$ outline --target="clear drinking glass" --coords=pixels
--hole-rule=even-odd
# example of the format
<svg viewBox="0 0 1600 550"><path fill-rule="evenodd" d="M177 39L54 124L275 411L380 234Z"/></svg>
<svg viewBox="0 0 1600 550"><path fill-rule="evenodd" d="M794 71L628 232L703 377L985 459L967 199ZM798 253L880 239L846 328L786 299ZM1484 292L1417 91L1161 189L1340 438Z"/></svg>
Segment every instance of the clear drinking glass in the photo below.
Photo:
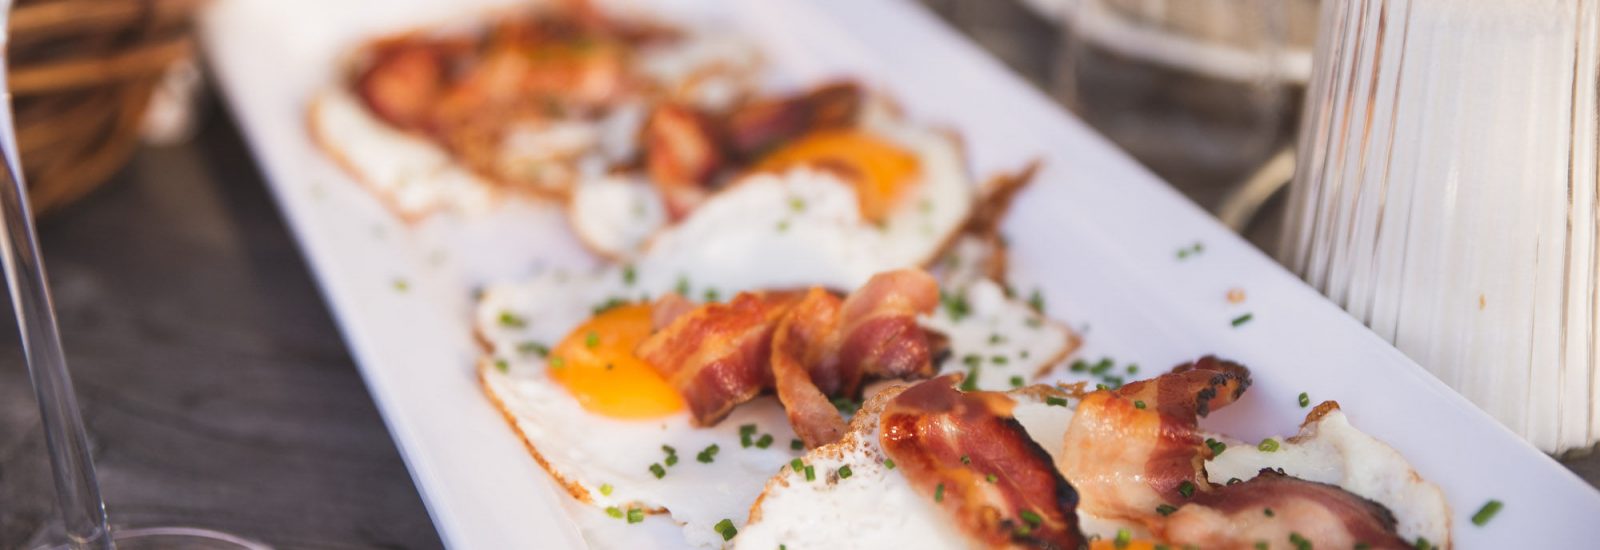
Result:
<svg viewBox="0 0 1600 550"><path fill-rule="evenodd" d="M1053 80L1054 92L1083 119L1204 204L1211 203L1288 140L1296 87L1308 77L1315 10L1315 0L1075 0L1056 7L1059 0L1033 0L1065 18L1067 25Z"/></svg>
<svg viewBox="0 0 1600 550"><path fill-rule="evenodd" d="M1600 6L1585 0L1352 0L1324 2L1280 260L1379 334L1541 449L1557 452L1590 446L1600 439L1600 358L1600 199L1597 131L1600 53Z"/></svg>

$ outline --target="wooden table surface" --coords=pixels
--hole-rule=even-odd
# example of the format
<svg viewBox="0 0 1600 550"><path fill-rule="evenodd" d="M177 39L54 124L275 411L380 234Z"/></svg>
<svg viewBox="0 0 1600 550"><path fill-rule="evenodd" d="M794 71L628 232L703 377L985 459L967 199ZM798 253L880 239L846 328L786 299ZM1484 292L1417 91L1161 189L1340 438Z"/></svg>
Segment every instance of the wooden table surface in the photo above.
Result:
<svg viewBox="0 0 1600 550"><path fill-rule="evenodd" d="M124 525L182 524L226 530L286 548L433 548L442 546L407 471L253 162L225 110L208 104L205 125L192 144L142 150L110 186L41 223L42 243L105 497L115 522ZM13 322L0 315L0 489L0 549L28 547L58 529L42 435ZM1037 83L1047 80L1049 55L1059 40L1054 30L1008 2L985 0L928 0L934 7ZM1600 460L1593 457L1567 463L1592 483L1600 483ZM1195 189L1180 166L1152 166L1184 189ZM1198 191L1194 197L1206 205L1210 196Z"/></svg>

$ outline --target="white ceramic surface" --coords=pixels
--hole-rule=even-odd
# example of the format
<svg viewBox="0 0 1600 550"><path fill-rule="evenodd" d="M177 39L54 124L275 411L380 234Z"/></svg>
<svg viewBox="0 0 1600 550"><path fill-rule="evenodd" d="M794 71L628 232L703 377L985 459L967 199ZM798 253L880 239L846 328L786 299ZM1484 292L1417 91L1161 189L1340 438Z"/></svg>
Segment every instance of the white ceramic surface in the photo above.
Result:
<svg viewBox="0 0 1600 550"><path fill-rule="evenodd" d="M1600 535L1600 493L1507 431L1268 258L1237 237L923 9L904 0L670 0L663 10L684 15L710 9L760 45L788 81L802 82L838 74L856 75L897 95L914 117L953 126L965 137L980 175L1044 158L1046 168L1007 221L1019 289L1042 288L1052 315L1088 329L1084 356L1140 363L1148 372L1211 352L1249 364L1258 381L1242 401L1207 420L1208 425L1250 439L1293 432L1304 412L1295 402L1298 393L1342 402L1353 423L1401 450L1425 476L1443 486L1455 510L1456 538L1463 548L1505 547L1535 541L1565 548L1591 547ZM305 100L333 74L340 52L365 35L465 14L502 0L223 0L205 14L202 29L211 66L310 264L446 543L455 548L562 548L583 546L548 481L477 387L471 368L475 352L466 316L471 289L486 279L515 276L541 264L589 265L552 208L517 208L475 225L439 219L413 228L401 224L314 150L303 125ZM1486 527L1474 527L1467 518L1490 497L1505 501L1505 509ZM1245 303L1231 306L1223 296L1233 287L1247 292ZM1177 251L1198 241L1205 251L1180 262ZM1230 321L1246 313L1254 319L1235 328Z"/></svg>

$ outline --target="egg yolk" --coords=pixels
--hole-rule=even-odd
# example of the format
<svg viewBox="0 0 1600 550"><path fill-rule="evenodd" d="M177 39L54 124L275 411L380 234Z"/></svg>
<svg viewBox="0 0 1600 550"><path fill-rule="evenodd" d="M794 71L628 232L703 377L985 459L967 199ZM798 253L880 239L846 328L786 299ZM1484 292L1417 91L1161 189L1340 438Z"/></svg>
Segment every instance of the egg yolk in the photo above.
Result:
<svg viewBox="0 0 1600 550"><path fill-rule="evenodd" d="M585 409L604 416L625 419L641 419L659 417L681 410L684 404L679 393L647 363L637 357L634 351L652 332L651 308L647 303L614 307L595 316L577 327L551 350L549 364L551 377L573 394Z"/></svg>
<svg viewBox="0 0 1600 550"><path fill-rule="evenodd" d="M1154 541L1136 539L1123 543L1119 545L1115 540L1107 539L1097 539L1090 541L1089 550L1152 550L1157 546Z"/></svg>
<svg viewBox="0 0 1600 550"><path fill-rule="evenodd" d="M881 223L918 180L919 166L917 155L899 146L865 131L853 129L814 131L766 155L754 168L759 171L778 171L801 165L810 166L836 173L853 185L857 193L859 207L864 219Z"/></svg>

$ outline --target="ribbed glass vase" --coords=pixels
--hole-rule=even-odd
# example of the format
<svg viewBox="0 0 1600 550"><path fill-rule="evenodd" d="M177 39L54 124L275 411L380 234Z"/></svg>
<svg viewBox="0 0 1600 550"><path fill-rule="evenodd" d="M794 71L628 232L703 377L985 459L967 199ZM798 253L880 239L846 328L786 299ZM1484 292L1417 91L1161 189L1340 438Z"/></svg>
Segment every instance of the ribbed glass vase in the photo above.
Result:
<svg viewBox="0 0 1600 550"><path fill-rule="evenodd" d="M1557 452L1594 445L1600 434L1600 207L1597 127L1600 90L1600 0L1347 0L1324 1L1280 260L1383 337L1544 451Z"/></svg>

